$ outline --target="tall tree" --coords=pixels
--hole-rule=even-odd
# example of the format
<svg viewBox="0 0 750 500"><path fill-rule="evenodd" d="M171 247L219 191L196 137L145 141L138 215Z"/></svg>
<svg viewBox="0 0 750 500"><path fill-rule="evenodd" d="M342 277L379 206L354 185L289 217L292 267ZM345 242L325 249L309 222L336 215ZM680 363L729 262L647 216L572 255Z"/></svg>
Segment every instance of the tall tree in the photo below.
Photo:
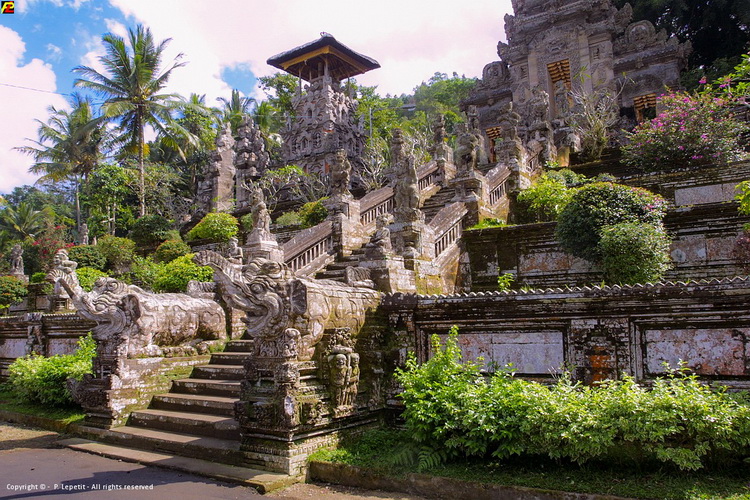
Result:
<svg viewBox="0 0 750 500"><path fill-rule="evenodd" d="M172 111L180 106L178 95L162 93L173 70L186 64L180 61L182 54L178 55L165 71L160 69L164 52L171 38L156 44L150 29L139 25L134 29L128 29L128 45L122 37L109 33L101 37L107 53L98 59L107 71L103 74L90 67L82 66L73 69L83 77L75 80L75 85L93 90L106 98L102 108L103 115L118 121L117 138L119 143L137 149L139 169L139 214L145 216L145 169L144 165L145 147L144 131L147 125L153 127L158 133L168 135L182 128L174 125L168 129L166 125L172 122Z"/></svg>
<svg viewBox="0 0 750 500"><path fill-rule="evenodd" d="M37 236L45 230L54 217L54 214L48 206L41 210L35 210L30 204L22 203L15 207L9 206L4 207L0 212L0 232L5 233L11 240L27 240L32 239Z"/></svg>
<svg viewBox="0 0 750 500"><path fill-rule="evenodd" d="M251 114L257 101L253 97L242 96L239 90L233 88L230 99L220 97L216 99L223 104L219 111L222 122L230 122L233 133L236 133L244 117Z"/></svg>
<svg viewBox="0 0 750 500"><path fill-rule="evenodd" d="M80 197L81 185L86 192L87 179L97 166L101 157L103 144L106 134L102 117L95 116L90 100L74 93L70 101L72 111L58 109L53 106L48 108L50 116L46 123L39 120L38 140L30 140L35 145L16 148L22 152L31 155L35 161L28 171L37 174L43 174L38 183L57 183L72 179L75 191L76 224L79 231L82 223Z"/></svg>

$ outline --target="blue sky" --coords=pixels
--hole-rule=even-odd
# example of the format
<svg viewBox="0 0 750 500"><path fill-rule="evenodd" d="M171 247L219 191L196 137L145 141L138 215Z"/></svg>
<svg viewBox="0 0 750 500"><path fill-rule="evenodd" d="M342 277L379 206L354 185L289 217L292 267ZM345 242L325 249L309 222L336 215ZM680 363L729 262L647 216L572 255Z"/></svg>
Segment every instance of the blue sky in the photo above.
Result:
<svg viewBox="0 0 750 500"><path fill-rule="evenodd" d="M34 177L27 172L32 160L11 148L26 144L25 138L36 138L37 120L47 120L47 106L66 107L65 96L74 90L72 68L81 65L98 67L98 57L103 54L101 36L109 31L124 37L128 29L140 23L151 28L157 41L172 37L164 62L169 62L180 52L189 65L175 71L167 90L185 95L192 93L206 94L207 104L215 104L218 97L228 98L233 88L257 98L264 98L257 86L256 77L275 73L265 62L268 57L315 39L321 31L329 32L354 49L378 60L382 68L358 78L359 83L378 86L380 94L406 94L437 71L479 77L485 64L496 59L496 43L504 37L503 16L511 11L510 0L472 0L462 3L443 0L382 0L378 3L355 0L287 0L277 2L265 0L127 0L16 0L16 14L0 14L0 88L5 96L0 103L0 193L9 192L13 187L34 182Z"/></svg>

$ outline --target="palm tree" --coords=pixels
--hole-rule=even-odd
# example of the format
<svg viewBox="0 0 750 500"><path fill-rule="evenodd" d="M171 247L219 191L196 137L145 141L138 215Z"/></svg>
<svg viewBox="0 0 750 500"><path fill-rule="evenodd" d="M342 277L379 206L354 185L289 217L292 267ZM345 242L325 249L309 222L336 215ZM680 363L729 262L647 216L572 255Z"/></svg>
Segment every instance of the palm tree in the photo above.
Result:
<svg viewBox="0 0 750 500"><path fill-rule="evenodd" d="M14 148L33 157L35 162L29 169L30 173L43 174L37 183L58 182L73 178L75 189L75 203L77 228L80 232L81 222L80 191L82 186L86 190L88 176L96 168L101 157L101 149L106 136L103 118L95 116L90 100L75 93L70 100L72 111L56 109L53 105L48 108L50 116L46 123L39 120L38 141L30 140L35 145Z"/></svg>
<svg viewBox="0 0 750 500"><path fill-rule="evenodd" d="M33 239L45 229L54 217L52 210L48 206L41 210L34 210L31 204L25 202L21 202L15 207L7 206L0 211L0 232L4 233L9 239L16 240L22 240Z"/></svg>
<svg viewBox="0 0 750 500"><path fill-rule="evenodd" d="M233 133L236 133L238 128L242 122L244 116L250 114L256 102L255 98L247 97L243 97L238 89L233 89L229 100L221 97L217 98L223 105L219 112L222 122L230 122Z"/></svg>
<svg viewBox="0 0 750 500"><path fill-rule="evenodd" d="M139 24L135 30L129 29L128 37L129 47L122 37L109 33L101 37L107 53L99 59L106 69L106 74L100 73L94 69L86 66L75 67L73 71L83 76L75 81L74 85L94 90L107 99L102 106L102 112L107 118L118 120L117 135L118 143L137 148L139 168L139 206L140 216L145 215L145 199L144 152L145 148L144 131L147 124L163 134L168 134L166 125L172 122L171 112L179 106L178 95L161 93L174 69L187 64L179 61L183 54L179 54L165 71L160 71L161 62L164 51L171 39L166 39L156 45L150 30Z"/></svg>

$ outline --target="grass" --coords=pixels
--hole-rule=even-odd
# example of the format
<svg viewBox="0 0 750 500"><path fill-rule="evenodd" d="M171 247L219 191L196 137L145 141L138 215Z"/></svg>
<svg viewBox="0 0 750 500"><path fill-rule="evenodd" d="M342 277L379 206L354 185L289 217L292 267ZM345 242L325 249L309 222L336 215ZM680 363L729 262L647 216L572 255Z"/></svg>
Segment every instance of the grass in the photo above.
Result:
<svg viewBox="0 0 750 500"><path fill-rule="evenodd" d="M405 445L410 440L404 431L376 430L365 433L358 438L343 443L337 450L321 450L312 455L311 460L348 464L373 470L392 477L402 477L406 474L417 472L468 481L595 494L606 494L626 497L671 500L750 500L750 464L742 464L709 471L683 472L659 463L653 464L643 464L637 469L610 464L592 463L581 466L569 463L553 461L542 457L518 457L506 460L489 459L455 462L420 470L416 464L404 465Z"/></svg>
<svg viewBox="0 0 750 500"><path fill-rule="evenodd" d="M466 229L469 230L478 230L483 229L500 227L504 227L509 226L503 220L492 218L487 218L472 226Z"/></svg>
<svg viewBox="0 0 750 500"><path fill-rule="evenodd" d="M77 406L63 407L53 407L45 406L28 402L21 399L5 387L0 384L0 410L4 410L56 420L66 425L75 422L82 421L85 415L81 408Z"/></svg>

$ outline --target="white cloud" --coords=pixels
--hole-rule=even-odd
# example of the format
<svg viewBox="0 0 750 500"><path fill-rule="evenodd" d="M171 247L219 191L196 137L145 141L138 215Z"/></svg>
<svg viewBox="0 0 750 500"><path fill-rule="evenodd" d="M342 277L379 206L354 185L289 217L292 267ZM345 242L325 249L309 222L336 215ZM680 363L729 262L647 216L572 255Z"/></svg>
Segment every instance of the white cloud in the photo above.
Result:
<svg viewBox="0 0 750 500"><path fill-rule="evenodd" d="M227 95L230 89L220 78L221 68L244 64L257 76L273 74L276 70L265 63L268 57L315 39L325 30L343 43L379 61L381 68L359 78L362 84L377 85L381 93L409 93L414 87L437 71L479 76L484 65L496 58L496 42L503 37L503 15L511 10L510 0L474 0L466 7L453 1L439 0L382 1L376 4L346 0L269 2L264 0L226 0L207 9L177 0L110 0L111 4L151 28L157 39L172 37L171 51L185 53L190 65L173 75L172 90L185 94L192 92L207 93L209 102L217 95Z"/></svg>
<svg viewBox="0 0 750 500"><path fill-rule="evenodd" d="M25 44L18 33L4 26L0 26L0 73L3 82L15 87L3 87L2 100L0 104L0 166L0 192L9 192L14 187L35 182L36 177L28 173L28 169L32 162L31 158L11 149L26 144L25 138L36 138L38 125L33 119L47 120L47 106L53 105L63 109L67 104L62 96L50 93L56 91L56 77L50 66L39 59L33 59L27 64L22 64L22 57L25 51ZM45 92L33 91L16 87L23 87L38 89Z"/></svg>
<svg viewBox="0 0 750 500"><path fill-rule="evenodd" d="M48 59L57 62L61 60L62 54L62 49L59 47L51 43L47 43L46 47L48 54Z"/></svg>

